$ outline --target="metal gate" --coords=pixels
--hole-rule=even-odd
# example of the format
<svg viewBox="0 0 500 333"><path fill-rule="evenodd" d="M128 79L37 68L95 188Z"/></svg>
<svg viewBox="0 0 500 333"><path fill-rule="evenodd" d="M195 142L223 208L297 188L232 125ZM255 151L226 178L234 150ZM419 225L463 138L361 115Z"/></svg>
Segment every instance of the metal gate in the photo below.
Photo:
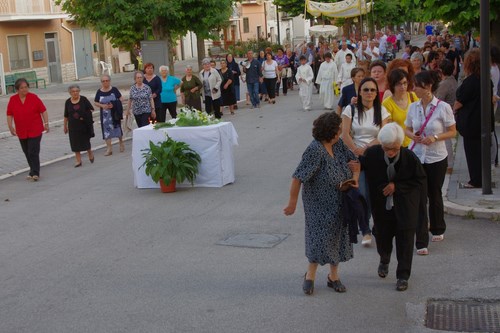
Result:
<svg viewBox="0 0 500 333"><path fill-rule="evenodd" d="M92 58L91 37L89 29L75 29L74 31L75 51L76 61L78 77L81 78L92 76L94 75L94 71Z"/></svg>

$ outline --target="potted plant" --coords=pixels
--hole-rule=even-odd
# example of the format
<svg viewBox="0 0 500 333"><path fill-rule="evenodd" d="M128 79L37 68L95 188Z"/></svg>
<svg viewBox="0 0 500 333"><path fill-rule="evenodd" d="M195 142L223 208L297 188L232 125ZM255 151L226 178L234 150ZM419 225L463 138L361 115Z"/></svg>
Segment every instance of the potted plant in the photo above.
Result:
<svg viewBox="0 0 500 333"><path fill-rule="evenodd" d="M175 192L176 182L183 183L186 179L193 185L196 178L201 160L200 156L195 151L191 149L187 143L180 141L175 141L167 135L167 140L156 144L149 140L149 148L143 150L143 156L145 160L141 168L145 166L145 171L146 175L150 176L155 183L160 182L161 189L163 193Z"/></svg>

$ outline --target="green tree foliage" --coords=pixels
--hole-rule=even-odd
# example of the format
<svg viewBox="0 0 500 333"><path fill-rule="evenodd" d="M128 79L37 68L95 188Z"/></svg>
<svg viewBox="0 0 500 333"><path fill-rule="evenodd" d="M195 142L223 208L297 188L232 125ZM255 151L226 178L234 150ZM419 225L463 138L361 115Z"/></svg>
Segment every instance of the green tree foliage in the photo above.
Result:
<svg viewBox="0 0 500 333"><path fill-rule="evenodd" d="M201 39L210 37L210 32L228 23L228 18L230 17L232 0L103 0L57 0L57 4L62 4L64 10L71 14L78 24L92 28L109 38L113 45L129 48L142 39L146 29L151 29L156 40L167 40L171 46L175 40L189 31L193 31ZM170 64L173 65L173 59L171 55ZM201 52L202 57L205 52Z"/></svg>

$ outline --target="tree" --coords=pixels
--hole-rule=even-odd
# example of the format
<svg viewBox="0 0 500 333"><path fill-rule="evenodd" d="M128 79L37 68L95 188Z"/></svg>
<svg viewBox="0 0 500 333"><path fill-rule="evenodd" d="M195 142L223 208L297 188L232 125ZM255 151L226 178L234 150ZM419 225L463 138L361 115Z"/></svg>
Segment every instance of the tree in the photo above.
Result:
<svg viewBox="0 0 500 333"><path fill-rule="evenodd" d="M480 8L480 0L457 0L453 1L441 0L402 0L405 2L412 2L423 7L423 15L421 20L431 21L434 20L440 20L451 24L451 30L455 32L465 32L472 29L479 30ZM500 12L500 0L490 0L490 9L491 35L493 40L500 46L500 24L499 20Z"/></svg>
<svg viewBox="0 0 500 333"><path fill-rule="evenodd" d="M150 28L156 40L166 40L169 46L174 45L176 40L190 31L195 32L199 38L206 38L210 36L210 31L220 28L230 18L232 0L110 0L57 0L57 4L62 4L64 10L72 15L78 24L90 27L109 38L114 47L120 46L131 49L135 43L143 39L144 31ZM169 61L172 73L174 68L173 52L169 52ZM203 50L199 50L199 56L204 56L204 46Z"/></svg>

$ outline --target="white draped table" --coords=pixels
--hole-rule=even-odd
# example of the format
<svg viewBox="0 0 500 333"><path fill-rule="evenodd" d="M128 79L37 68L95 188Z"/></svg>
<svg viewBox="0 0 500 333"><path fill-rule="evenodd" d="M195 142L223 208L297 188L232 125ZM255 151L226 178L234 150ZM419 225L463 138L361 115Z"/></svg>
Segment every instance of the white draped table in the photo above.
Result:
<svg viewBox="0 0 500 333"><path fill-rule="evenodd" d="M190 127L179 127L163 128L156 130L150 125L133 130L132 159L134 178L134 186L138 188L158 188L159 184L154 183L151 178L145 174L144 168L140 168L144 161L142 150L149 148L149 141L156 143L166 140L167 133L173 140L186 142L195 151L201 156L201 163L199 167L199 172L195 181L194 186L199 187L221 187L229 183L233 183L235 179L233 147L238 144L238 136L232 123L228 122L223 122L218 124L208 126ZM177 186L192 186L188 183L184 183Z"/></svg>

